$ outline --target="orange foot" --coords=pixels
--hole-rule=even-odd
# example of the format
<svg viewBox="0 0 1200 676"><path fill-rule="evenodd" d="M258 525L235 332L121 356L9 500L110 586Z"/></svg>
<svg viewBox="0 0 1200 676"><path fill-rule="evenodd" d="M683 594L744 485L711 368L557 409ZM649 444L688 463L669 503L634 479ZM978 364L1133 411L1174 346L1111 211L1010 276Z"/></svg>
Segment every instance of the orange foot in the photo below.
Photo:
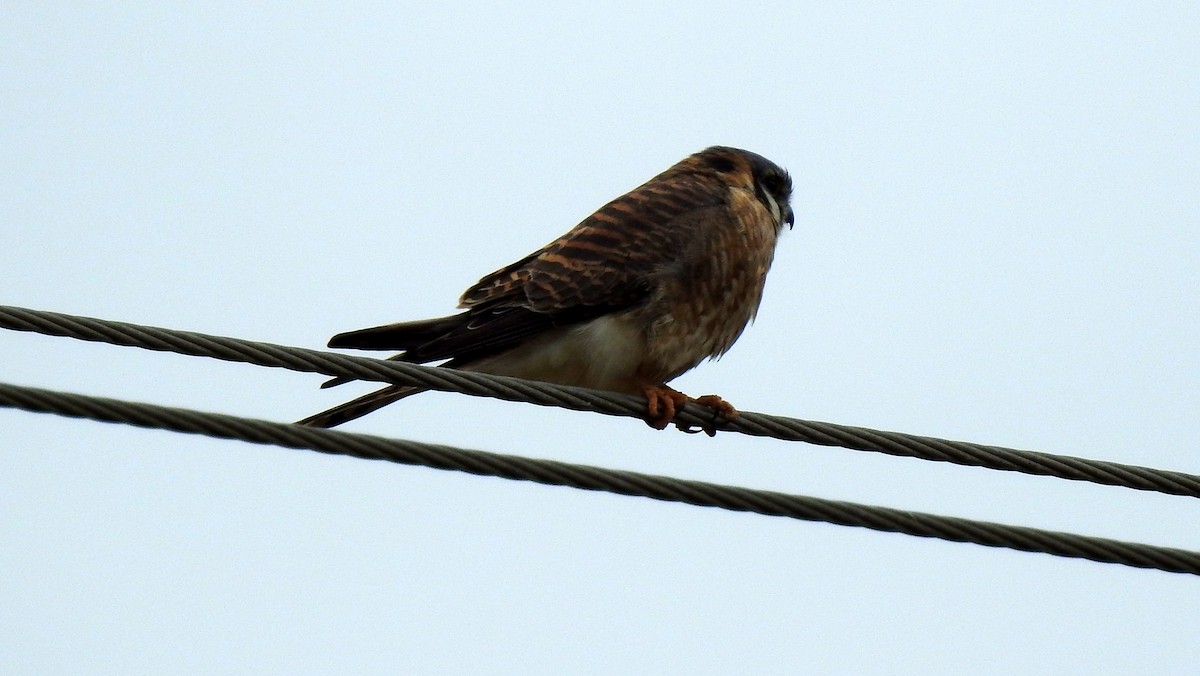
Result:
<svg viewBox="0 0 1200 676"><path fill-rule="evenodd" d="M664 385L644 385L642 390L647 399L647 424L656 429L664 429L675 417L677 410L690 400L686 395L663 384Z"/></svg>
<svg viewBox="0 0 1200 676"><path fill-rule="evenodd" d="M691 433L702 430L711 437L715 435L718 423L733 421L740 415L734 407L717 395L707 395L696 398L692 398L665 385L643 386L642 390L647 399L647 424L657 429L663 429L673 421L679 409L688 403L696 403L713 409L713 419L709 424L701 426L698 430L679 422L675 424L680 430Z"/></svg>

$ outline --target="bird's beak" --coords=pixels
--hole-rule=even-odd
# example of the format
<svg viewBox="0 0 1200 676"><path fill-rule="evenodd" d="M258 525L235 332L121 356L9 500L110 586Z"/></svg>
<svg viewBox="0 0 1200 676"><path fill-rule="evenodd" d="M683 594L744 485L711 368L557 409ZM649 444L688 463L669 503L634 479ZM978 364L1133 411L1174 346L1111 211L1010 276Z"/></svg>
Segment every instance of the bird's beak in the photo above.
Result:
<svg viewBox="0 0 1200 676"><path fill-rule="evenodd" d="M789 230L794 228L794 213L792 209L789 204L786 209L782 222L787 223Z"/></svg>

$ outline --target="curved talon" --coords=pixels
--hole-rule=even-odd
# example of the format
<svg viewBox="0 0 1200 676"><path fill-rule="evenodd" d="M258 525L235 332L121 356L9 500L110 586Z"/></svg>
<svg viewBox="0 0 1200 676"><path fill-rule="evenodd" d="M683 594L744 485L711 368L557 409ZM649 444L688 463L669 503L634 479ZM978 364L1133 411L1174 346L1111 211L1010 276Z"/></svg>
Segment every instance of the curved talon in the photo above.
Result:
<svg viewBox="0 0 1200 676"><path fill-rule="evenodd" d="M711 408L713 412L712 421L697 428L693 428L689 425L680 422L676 423L677 428L688 433L696 433L702 431L711 437L715 437L718 426L735 420L740 414L733 406L716 395L706 395L693 399L689 398L689 402L699 404Z"/></svg>

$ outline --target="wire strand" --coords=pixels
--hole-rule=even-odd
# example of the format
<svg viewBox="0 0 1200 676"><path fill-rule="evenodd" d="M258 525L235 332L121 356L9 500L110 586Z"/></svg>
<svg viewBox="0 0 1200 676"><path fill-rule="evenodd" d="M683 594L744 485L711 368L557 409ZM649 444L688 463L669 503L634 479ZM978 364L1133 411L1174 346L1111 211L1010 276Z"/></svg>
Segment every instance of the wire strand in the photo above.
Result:
<svg viewBox="0 0 1200 676"><path fill-rule="evenodd" d="M811 521L967 543L1200 576L1200 552L974 520L618 470L323 429L40 389L0 383L0 405L29 411L308 450L537 483Z"/></svg>
<svg viewBox="0 0 1200 676"><path fill-rule="evenodd" d="M430 389L621 416L642 418L645 410L645 400L623 394L362 357L191 332L0 305L0 328L218 359L363 380L421 386ZM756 436L972 466L1060 478L1196 498L1200 498L1200 475L1116 463L784 417L743 411L737 419L720 429ZM698 428L710 424L711 410L689 404L676 417L681 422Z"/></svg>

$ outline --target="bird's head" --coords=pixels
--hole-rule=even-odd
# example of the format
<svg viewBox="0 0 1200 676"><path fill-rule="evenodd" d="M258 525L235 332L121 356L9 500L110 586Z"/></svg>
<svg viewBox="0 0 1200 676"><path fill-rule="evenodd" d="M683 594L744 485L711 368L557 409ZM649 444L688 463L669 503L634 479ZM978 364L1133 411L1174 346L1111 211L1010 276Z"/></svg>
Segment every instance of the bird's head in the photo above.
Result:
<svg viewBox="0 0 1200 676"><path fill-rule="evenodd" d="M752 191L775 220L777 227L781 228L785 223L791 228L794 224L794 215L790 202L792 191L792 181L788 173L777 164L756 153L731 147L714 146L692 156L692 160L724 175L727 181Z"/></svg>

